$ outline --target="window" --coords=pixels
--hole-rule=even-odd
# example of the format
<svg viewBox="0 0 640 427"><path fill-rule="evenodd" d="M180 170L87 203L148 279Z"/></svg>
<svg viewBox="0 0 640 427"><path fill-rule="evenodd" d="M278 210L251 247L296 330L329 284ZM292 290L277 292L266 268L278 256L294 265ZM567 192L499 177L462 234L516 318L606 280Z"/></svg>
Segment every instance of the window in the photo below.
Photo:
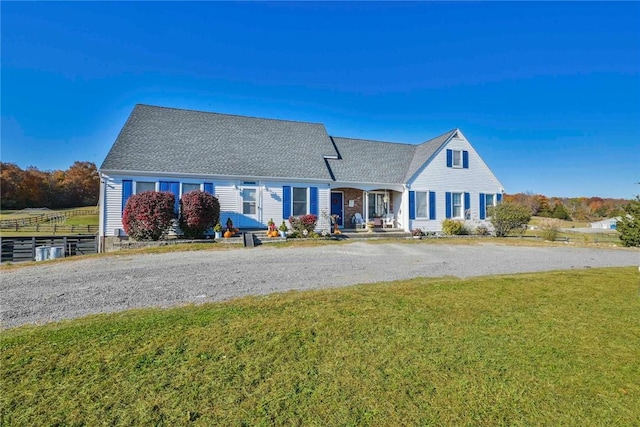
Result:
<svg viewBox="0 0 640 427"><path fill-rule="evenodd" d="M446 149L446 166L450 168L460 168L469 169L469 152L465 150Z"/></svg>
<svg viewBox="0 0 640 427"><path fill-rule="evenodd" d="M200 184L195 184L183 183L182 186L182 193L183 195L189 192L196 190L200 190Z"/></svg>
<svg viewBox="0 0 640 427"><path fill-rule="evenodd" d="M148 182L136 181L136 194L139 194L143 192L150 191L155 191L156 189L156 183L154 182Z"/></svg>
<svg viewBox="0 0 640 427"><path fill-rule="evenodd" d="M495 205L495 201L494 196L493 194L485 194L485 217L488 217L489 215L489 208Z"/></svg>
<svg viewBox="0 0 640 427"><path fill-rule="evenodd" d="M462 167L462 151L460 150L453 150L453 167Z"/></svg>
<svg viewBox="0 0 640 427"><path fill-rule="evenodd" d="M369 218L378 217L382 217L388 213L387 204L385 201L385 193L376 193L370 192L368 195L368 214Z"/></svg>
<svg viewBox="0 0 640 427"><path fill-rule="evenodd" d="M428 212L427 206L428 194L427 192L415 192L415 200L416 218L427 218Z"/></svg>
<svg viewBox="0 0 640 427"><path fill-rule="evenodd" d="M308 213L307 210L308 203L307 202L307 188L295 188L294 186L293 191L293 216L305 215Z"/></svg>
<svg viewBox="0 0 640 427"><path fill-rule="evenodd" d="M242 190L243 206L243 215L255 215L256 213L257 200L256 199L256 189L250 189L246 188Z"/></svg>
<svg viewBox="0 0 640 427"><path fill-rule="evenodd" d="M463 193L452 193L452 217L455 218L462 218L463 216L462 194Z"/></svg>

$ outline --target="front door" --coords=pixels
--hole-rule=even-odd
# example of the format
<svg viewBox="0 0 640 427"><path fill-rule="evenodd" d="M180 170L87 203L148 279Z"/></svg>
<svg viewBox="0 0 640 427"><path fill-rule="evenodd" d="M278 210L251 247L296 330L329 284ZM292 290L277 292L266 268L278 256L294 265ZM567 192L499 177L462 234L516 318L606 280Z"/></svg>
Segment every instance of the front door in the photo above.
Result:
<svg viewBox="0 0 640 427"><path fill-rule="evenodd" d="M344 216L343 207L343 192L331 192L331 215L338 215L338 224L343 227L343 220Z"/></svg>
<svg viewBox="0 0 640 427"><path fill-rule="evenodd" d="M245 185L240 188L241 204L242 202L240 220L238 226L245 228L257 228L262 227L260 220L260 194L257 186L249 186Z"/></svg>

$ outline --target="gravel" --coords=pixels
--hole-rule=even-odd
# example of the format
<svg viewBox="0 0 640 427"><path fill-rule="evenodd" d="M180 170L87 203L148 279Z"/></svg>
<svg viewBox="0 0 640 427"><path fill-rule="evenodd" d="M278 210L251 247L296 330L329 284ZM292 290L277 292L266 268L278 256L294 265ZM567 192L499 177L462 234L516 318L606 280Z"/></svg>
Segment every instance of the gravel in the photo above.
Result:
<svg viewBox="0 0 640 427"><path fill-rule="evenodd" d="M376 244L357 242L343 245L280 248L265 244L253 249L240 248L218 251L175 252L162 254L132 255L125 254L37 265L2 272L0 288L1 302L0 320L4 329L26 324L37 324L79 317L90 314L112 312L141 307L167 307L185 304L226 300L247 295L257 295L290 290L304 290L419 277L459 276L464 277L485 275L615 266L638 266L640 254L637 250L580 248L567 246L559 247L532 247L491 244L465 245L443 245L392 243Z"/></svg>

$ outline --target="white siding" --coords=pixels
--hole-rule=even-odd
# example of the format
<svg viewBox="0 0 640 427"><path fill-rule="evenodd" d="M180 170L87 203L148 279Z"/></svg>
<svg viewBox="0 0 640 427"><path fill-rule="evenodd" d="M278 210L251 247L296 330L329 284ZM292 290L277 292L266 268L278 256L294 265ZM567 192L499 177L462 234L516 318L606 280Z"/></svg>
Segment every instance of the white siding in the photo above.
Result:
<svg viewBox="0 0 640 427"><path fill-rule="evenodd" d="M409 184L409 190L414 191L436 191L436 220L410 220L410 229L421 228L426 231L441 231L441 223L446 217L446 207L445 196L446 192L470 193L470 205L463 208L471 210L469 224L472 227L485 222L479 220L479 193L497 194L502 192L502 185L473 148L464 138L453 138L435 155L431 162L419 172ZM446 167L446 149L466 150L469 154L469 169Z"/></svg>
<svg viewBox="0 0 640 427"><path fill-rule="evenodd" d="M122 230L122 181L126 180L152 182L168 181L173 182L201 184L205 182L212 182L214 187L214 195L218 198L220 205L220 221L224 228L227 218L231 218L236 227L255 226L254 221L241 215L242 209L242 197L240 192L244 182L243 180L217 180L209 178L198 179L194 178L135 176L121 176L113 177L102 175L105 181L103 219L104 228L101 233L107 236L114 236L118 229ZM314 186L318 187L319 205L319 213L324 210L329 211L330 197L330 191L328 187L320 184L284 182L256 182L255 186L251 185L247 186L256 188L258 197L257 218L262 227L266 228L268 221L272 218L279 225L283 219L282 197L284 185L303 187L308 188Z"/></svg>
<svg viewBox="0 0 640 427"><path fill-rule="evenodd" d="M217 197L220 204L220 223L225 228L227 219L230 217L236 227L239 221L238 206L242 204L239 195L239 191L236 187L236 183L229 181L214 181L214 195Z"/></svg>
<svg viewBox="0 0 640 427"><path fill-rule="evenodd" d="M262 197L262 204L263 220L266 227L269 220L271 217L278 227L283 219L283 209L282 205L283 189L283 183L267 182L262 186L263 190Z"/></svg>
<svg viewBox="0 0 640 427"><path fill-rule="evenodd" d="M318 219L316 227L316 231L320 232L321 230L325 230L329 231L331 229L331 225L328 220L328 216L330 213L330 195L331 189L325 186L326 187L318 187Z"/></svg>
<svg viewBox="0 0 640 427"><path fill-rule="evenodd" d="M104 228L101 232L101 235L108 236L117 236L117 230L121 230L123 228L121 218L122 220L122 179L103 176L103 180L105 181L105 192L104 196L105 202L105 206L103 212L105 216L103 220Z"/></svg>

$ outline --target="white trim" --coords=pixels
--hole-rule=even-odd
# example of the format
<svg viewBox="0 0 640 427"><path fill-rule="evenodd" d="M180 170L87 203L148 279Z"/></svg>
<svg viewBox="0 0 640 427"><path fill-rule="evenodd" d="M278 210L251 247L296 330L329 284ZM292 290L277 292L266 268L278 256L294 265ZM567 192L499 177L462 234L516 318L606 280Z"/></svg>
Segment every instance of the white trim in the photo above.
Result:
<svg viewBox="0 0 640 427"><path fill-rule="evenodd" d="M326 179L304 178L269 176L224 175L216 174L194 173L165 172L153 171L116 170L111 170L105 169L98 172L109 175L128 176L151 176L159 178L166 177L179 177L189 179L195 179L227 181L233 180L244 181L261 181L280 182L309 183L318 183L330 185L334 182L330 178Z"/></svg>
<svg viewBox="0 0 640 427"><path fill-rule="evenodd" d="M450 219L460 220L464 220L465 218L465 212L467 208L465 205L464 194L466 192L451 191L451 217ZM454 199L454 195L459 193L460 197L460 216L455 216L454 213L454 206L455 208Z"/></svg>
<svg viewBox="0 0 640 427"><path fill-rule="evenodd" d="M310 187L293 186L292 184L291 189L291 215L293 216L308 215L310 212ZM294 213L294 191L297 187L297 189L302 189L306 190L306 212L303 214L298 214Z"/></svg>
<svg viewBox="0 0 640 427"><path fill-rule="evenodd" d="M462 169L464 165L463 158L464 157L463 152L466 150L458 149L451 149L452 153L452 164L451 168L460 169ZM459 164L455 164L455 153L459 153Z"/></svg>
<svg viewBox="0 0 640 427"><path fill-rule="evenodd" d="M413 190L416 198L415 203L416 215L415 220L430 220L429 215L429 190ZM418 209L417 194L420 193L424 193L425 195L425 216L418 216Z"/></svg>

